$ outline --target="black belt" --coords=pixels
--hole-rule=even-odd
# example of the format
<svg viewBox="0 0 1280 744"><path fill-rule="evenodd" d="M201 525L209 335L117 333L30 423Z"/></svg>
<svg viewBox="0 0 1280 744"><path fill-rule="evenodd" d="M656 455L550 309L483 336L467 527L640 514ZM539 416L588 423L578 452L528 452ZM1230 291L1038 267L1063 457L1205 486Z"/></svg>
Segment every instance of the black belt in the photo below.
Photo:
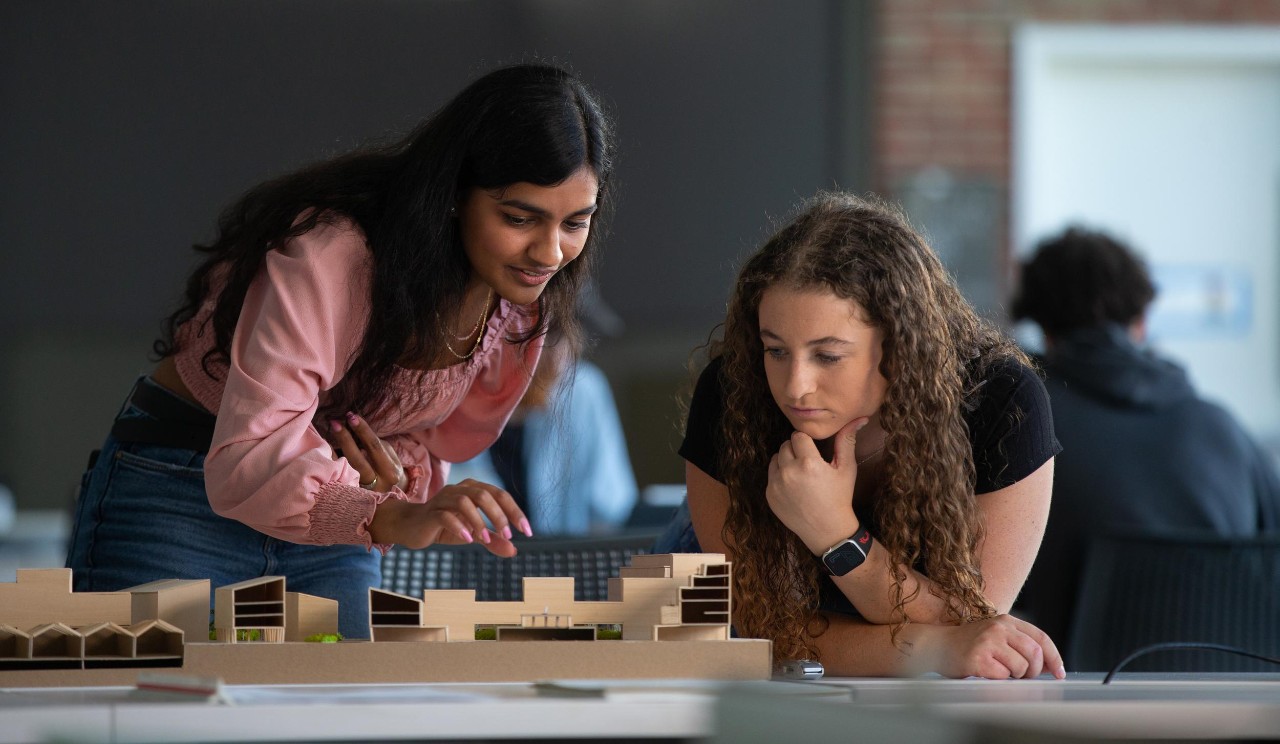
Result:
<svg viewBox="0 0 1280 744"><path fill-rule="evenodd" d="M151 418L116 419L110 434L118 441L128 443L139 443L205 452L209 450L212 441L216 416L186 401L148 381L140 381L134 388L129 399L129 404L148 414Z"/></svg>

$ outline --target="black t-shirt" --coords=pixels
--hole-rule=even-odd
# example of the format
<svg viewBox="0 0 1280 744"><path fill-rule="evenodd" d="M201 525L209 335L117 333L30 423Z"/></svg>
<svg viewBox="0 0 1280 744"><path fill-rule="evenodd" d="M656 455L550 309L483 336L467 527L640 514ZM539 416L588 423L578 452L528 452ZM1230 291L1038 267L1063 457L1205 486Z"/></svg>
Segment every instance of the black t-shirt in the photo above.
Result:
<svg viewBox="0 0 1280 744"><path fill-rule="evenodd" d="M971 408L963 413L971 437L976 475L975 494L995 491L1013 484L1029 475L1062 450L1055 436L1049 399L1042 381L1033 370L1010 359L992 366ZM722 360L716 357L699 377L690 406L685 437L679 452L683 458L717 480L723 482L720 465L723 394L721 383ZM824 582L821 588L820 609L847 615L859 614L848 599L832 582Z"/></svg>
<svg viewBox="0 0 1280 744"><path fill-rule="evenodd" d="M1025 478L1062 450L1055 436L1049 400L1043 383L1033 370L1011 359L992 366L977 396L974 407L963 414L970 433L976 474L975 493L980 494L998 490ZM685 437L678 452L683 458L722 483L720 461L723 396L721 377L722 360L718 356L705 369L698 380L690 406Z"/></svg>

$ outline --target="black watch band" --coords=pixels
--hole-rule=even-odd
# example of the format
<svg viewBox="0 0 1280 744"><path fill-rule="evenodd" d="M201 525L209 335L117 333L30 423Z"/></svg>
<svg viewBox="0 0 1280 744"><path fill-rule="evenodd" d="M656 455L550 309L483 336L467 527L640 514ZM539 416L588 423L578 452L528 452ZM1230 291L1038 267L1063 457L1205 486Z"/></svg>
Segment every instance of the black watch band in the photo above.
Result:
<svg viewBox="0 0 1280 744"><path fill-rule="evenodd" d="M828 573L833 576L843 576L857 568L864 562L873 542L871 535L865 526L860 526L859 530L850 537L837 543L822 554L821 560Z"/></svg>

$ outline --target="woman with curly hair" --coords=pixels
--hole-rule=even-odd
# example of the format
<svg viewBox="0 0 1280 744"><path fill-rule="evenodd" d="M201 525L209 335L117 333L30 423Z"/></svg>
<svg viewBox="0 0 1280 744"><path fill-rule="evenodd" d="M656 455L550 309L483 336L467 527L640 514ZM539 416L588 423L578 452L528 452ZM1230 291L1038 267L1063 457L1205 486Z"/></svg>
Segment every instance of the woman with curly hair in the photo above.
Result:
<svg viewBox="0 0 1280 744"><path fill-rule="evenodd" d="M78 591L111 591L163 578L211 579L213 587L265 575L284 575L291 589L338 600L340 632L351 638L368 635L367 591L381 582L378 549L478 542L501 557L514 555L513 530L532 534L527 518L505 490L473 480L445 486L450 462L466 460L492 444L529 385L547 333L574 340L576 300L591 270L612 170L612 125L584 83L557 67L531 64L498 69L476 80L400 141L360 149L260 184L226 209L164 337L155 347L160 364L135 385L83 482L68 558Z"/></svg>
<svg viewBox="0 0 1280 744"><path fill-rule="evenodd" d="M687 507L654 549L667 552L722 551L734 563L734 624L739 635L773 640L775 659L816 658L833 674L857 677L935 672L955 677L1015 678L1065 674L1055 644L1037 628L1007 614L1033 562L1048 516L1054 456L1059 452L1043 386L1014 342L977 316L955 287L936 255L900 212L886 205L832 192L819 195L748 260L739 275L714 358L700 376L691 402L681 455L686 459Z"/></svg>

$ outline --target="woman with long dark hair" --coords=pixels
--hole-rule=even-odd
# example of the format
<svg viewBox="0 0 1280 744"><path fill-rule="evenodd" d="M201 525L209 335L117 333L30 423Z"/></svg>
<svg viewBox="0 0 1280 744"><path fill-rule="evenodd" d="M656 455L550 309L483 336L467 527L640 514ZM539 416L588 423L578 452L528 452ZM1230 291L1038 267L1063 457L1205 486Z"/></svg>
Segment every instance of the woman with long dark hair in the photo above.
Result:
<svg viewBox="0 0 1280 744"><path fill-rule="evenodd" d="M720 340L693 393L681 455L687 460L688 505L656 550L725 552L734 565L734 626L743 635L771 639L777 659L818 658L835 675L860 676L939 672L950 676L1021 677L1063 673L1061 658L1045 633L1007 614L1031 566L1045 526L1057 445L1043 385L1020 350L1003 334L976 316L924 239L890 206L837 193L819 195L747 261L737 279Z"/></svg>
<svg viewBox="0 0 1280 744"><path fill-rule="evenodd" d="M339 600L341 632L352 638L367 635L367 589L380 581L377 547L479 542L502 557L514 555L513 530L531 533L526 516L501 488L473 481L445 487L448 463L468 459L493 442L527 387L548 331L572 344L578 331L574 305L595 259L607 206L613 153L611 124L593 94L571 74L549 65L522 65L496 70L471 84L401 141L359 150L256 186L222 214L216 241L200 248L208 257L187 282L185 298L155 346L160 365L136 384L83 483L68 560L78 590L116 590L160 578L210 578L215 586L264 575L284 575L290 589Z"/></svg>

